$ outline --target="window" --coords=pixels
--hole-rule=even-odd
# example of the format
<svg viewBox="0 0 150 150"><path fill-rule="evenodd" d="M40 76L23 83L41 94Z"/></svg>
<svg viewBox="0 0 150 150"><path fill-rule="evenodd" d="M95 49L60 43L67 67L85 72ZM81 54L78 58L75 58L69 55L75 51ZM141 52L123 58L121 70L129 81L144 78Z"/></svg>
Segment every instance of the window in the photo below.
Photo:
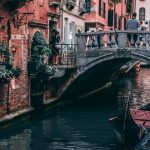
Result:
<svg viewBox="0 0 150 150"><path fill-rule="evenodd" d="M108 26L111 27L113 26L114 13L113 10L109 9L111 10L108 10Z"/></svg>
<svg viewBox="0 0 150 150"><path fill-rule="evenodd" d="M103 3L103 16L102 14L103 18L105 18L106 10L106 3Z"/></svg>
<svg viewBox="0 0 150 150"><path fill-rule="evenodd" d="M143 7L142 6L139 10L139 20L145 20L145 8Z"/></svg>
<svg viewBox="0 0 150 150"><path fill-rule="evenodd" d="M102 7L101 9L102 5L102 0L99 0L99 15L101 16L102 15L101 13Z"/></svg>

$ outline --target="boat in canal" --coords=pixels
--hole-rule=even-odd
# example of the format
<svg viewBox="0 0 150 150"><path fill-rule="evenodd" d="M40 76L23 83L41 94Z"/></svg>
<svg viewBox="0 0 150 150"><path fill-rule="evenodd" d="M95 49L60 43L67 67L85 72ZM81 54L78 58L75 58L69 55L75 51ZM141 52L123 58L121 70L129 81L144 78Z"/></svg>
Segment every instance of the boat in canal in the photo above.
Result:
<svg viewBox="0 0 150 150"><path fill-rule="evenodd" d="M119 143L123 145L125 146L123 147L130 147L134 145L143 137L146 132L150 127L150 105L148 105L139 109L130 109L129 106L129 99L131 98L128 98L128 101L127 101L125 110L116 117L110 118L109 120L113 127L113 129Z"/></svg>

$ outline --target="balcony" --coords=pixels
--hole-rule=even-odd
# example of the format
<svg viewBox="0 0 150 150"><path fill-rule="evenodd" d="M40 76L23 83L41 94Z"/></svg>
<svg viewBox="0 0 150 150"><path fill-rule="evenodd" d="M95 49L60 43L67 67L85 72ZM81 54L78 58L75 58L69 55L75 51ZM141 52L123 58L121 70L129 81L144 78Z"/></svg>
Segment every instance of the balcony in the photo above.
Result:
<svg viewBox="0 0 150 150"><path fill-rule="evenodd" d="M76 6L76 0L66 0L66 9L70 11Z"/></svg>
<svg viewBox="0 0 150 150"><path fill-rule="evenodd" d="M49 0L49 4L50 6L59 7L61 2L59 1L61 0Z"/></svg>

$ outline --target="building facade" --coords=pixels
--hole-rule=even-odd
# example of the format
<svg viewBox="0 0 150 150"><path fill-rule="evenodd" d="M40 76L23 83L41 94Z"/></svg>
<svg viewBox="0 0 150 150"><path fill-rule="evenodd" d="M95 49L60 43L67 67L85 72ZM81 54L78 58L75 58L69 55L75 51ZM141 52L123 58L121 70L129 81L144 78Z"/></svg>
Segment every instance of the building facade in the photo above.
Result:
<svg viewBox="0 0 150 150"><path fill-rule="evenodd" d="M60 0L51 0L47 1L43 0L31 0L33 1L25 0L18 0L20 1L12 0L1 0L0 3L0 117L10 113L24 109L27 109L31 107L31 99L32 95L31 88L31 80L28 74L28 64L31 59L31 48L33 36L38 32L46 42L49 43L52 29L56 29L56 30L60 31ZM14 72L14 68L16 71L17 69L21 71L21 74L17 78L12 76L12 69ZM44 100L46 101L50 96L50 91L43 93L46 95Z"/></svg>
<svg viewBox="0 0 150 150"><path fill-rule="evenodd" d="M62 20L61 24L62 34L62 41L67 44L70 43L75 44L75 33L79 32L78 31L78 29L82 32L86 31L85 30L84 28L85 22L84 16L85 10L85 0L65 0L64 2L63 0L62 7Z"/></svg>
<svg viewBox="0 0 150 150"><path fill-rule="evenodd" d="M147 0L137 0L136 2L136 6L137 18L141 21L143 21L143 26L144 24L145 28L146 26L149 31L150 23L150 16L149 1Z"/></svg>
<svg viewBox="0 0 150 150"><path fill-rule="evenodd" d="M85 16L86 21L85 26L85 30L88 31L95 30L95 31L99 28L106 31L110 30L111 28L114 29L124 29L124 25L126 16L126 2L125 0L120 2L115 1L111 0L92 0L88 2L90 3L89 4L91 9L90 10Z"/></svg>

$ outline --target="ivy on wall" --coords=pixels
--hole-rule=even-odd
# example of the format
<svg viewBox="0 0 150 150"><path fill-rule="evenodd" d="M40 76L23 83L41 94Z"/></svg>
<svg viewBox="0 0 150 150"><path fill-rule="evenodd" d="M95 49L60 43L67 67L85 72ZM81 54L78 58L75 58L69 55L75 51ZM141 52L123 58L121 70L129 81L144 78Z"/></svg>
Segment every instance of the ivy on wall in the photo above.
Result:
<svg viewBox="0 0 150 150"><path fill-rule="evenodd" d="M7 83L13 78L17 78L21 75L21 71L22 72L20 68L12 68L12 54L8 47L2 43L0 43L0 50L1 60L2 62L0 64L0 82L3 83Z"/></svg>

